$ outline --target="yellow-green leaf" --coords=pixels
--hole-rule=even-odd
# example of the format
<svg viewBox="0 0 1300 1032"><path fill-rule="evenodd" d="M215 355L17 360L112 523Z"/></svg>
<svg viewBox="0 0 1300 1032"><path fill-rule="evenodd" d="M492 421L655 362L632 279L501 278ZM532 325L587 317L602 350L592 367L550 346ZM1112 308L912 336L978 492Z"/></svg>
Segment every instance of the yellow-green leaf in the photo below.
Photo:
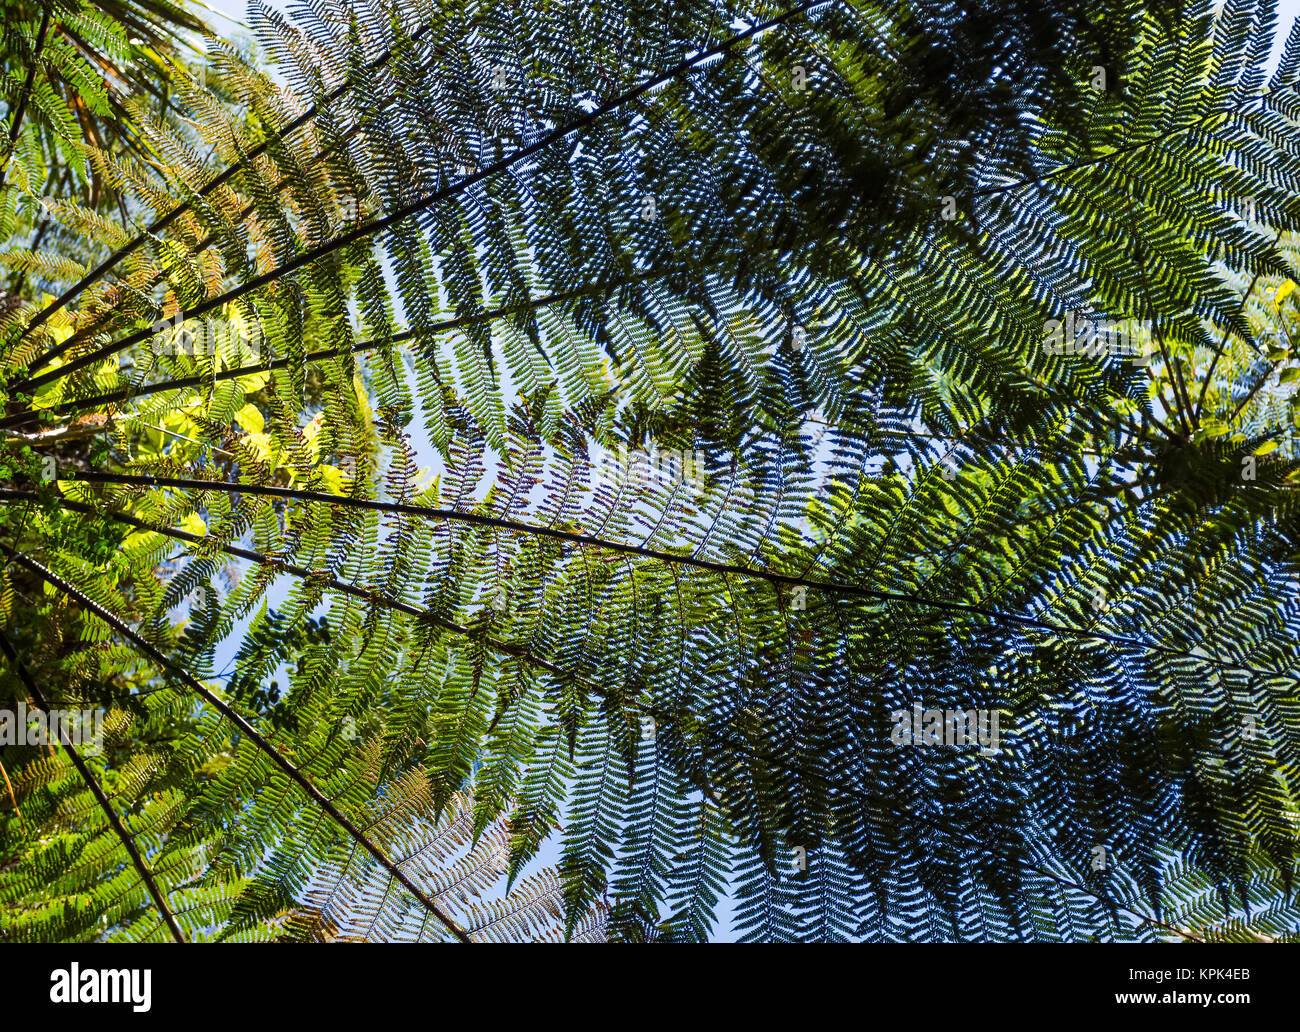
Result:
<svg viewBox="0 0 1300 1032"><path fill-rule="evenodd" d="M236 412L235 418L240 427L249 433L262 433L264 429L264 417L260 410L253 404L247 403Z"/></svg>

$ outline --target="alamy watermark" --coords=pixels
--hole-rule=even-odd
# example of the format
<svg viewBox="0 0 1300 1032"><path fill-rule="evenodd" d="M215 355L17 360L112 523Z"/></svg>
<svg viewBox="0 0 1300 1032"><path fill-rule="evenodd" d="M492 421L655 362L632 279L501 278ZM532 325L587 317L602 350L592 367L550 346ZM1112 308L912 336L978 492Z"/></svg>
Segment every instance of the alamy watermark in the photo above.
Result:
<svg viewBox="0 0 1300 1032"><path fill-rule="evenodd" d="M234 323L218 318L196 319L184 319L180 313L170 319L160 319L153 324L151 344L154 355L184 355L214 357L219 354L228 359L243 356L259 359L263 351L261 327L256 324Z"/></svg>
<svg viewBox="0 0 1300 1032"><path fill-rule="evenodd" d="M704 460L703 453L698 450L675 450L654 448L648 451L640 450L629 451L625 446L620 446L617 452L604 449L594 467L600 475L614 483L637 490L656 482L666 486L685 485L699 491L705 487Z"/></svg>
<svg viewBox="0 0 1300 1032"><path fill-rule="evenodd" d="M0 746L44 746L69 741L85 755L96 756L102 754L104 710L76 710L53 709L48 712L38 709L30 709L20 701L16 710L0 709Z"/></svg>
<svg viewBox="0 0 1300 1032"><path fill-rule="evenodd" d="M1084 317L1082 313L1067 310L1064 320L1052 319L1045 322L1043 328L1043 349L1048 355L1077 354L1095 357L1106 354L1129 359L1136 365L1145 365L1149 363L1153 348L1149 322L1140 322L1130 319L1115 320Z"/></svg>
<svg viewBox="0 0 1300 1032"><path fill-rule="evenodd" d="M984 756L999 753L999 711L986 709L954 710L926 709L918 702L911 710L893 710L890 715L894 725L890 735L890 741L896 745L913 745L921 747L933 745L960 747L977 744Z"/></svg>

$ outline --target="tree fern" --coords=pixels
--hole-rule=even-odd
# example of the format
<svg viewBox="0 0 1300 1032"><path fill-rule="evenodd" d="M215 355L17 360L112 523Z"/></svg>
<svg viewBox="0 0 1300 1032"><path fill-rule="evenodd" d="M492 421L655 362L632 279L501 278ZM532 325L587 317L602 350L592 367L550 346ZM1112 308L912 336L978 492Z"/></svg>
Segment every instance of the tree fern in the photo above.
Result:
<svg viewBox="0 0 1300 1032"><path fill-rule="evenodd" d="M1265 82L1275 17L1269 4L984 4L967 20L933 4L596 5L385 4L252 10L279 81L233 45L210 38L204 82L156 37L151 88L112 100L113 136L90 139L49 104L25 130L24 98L76 95L81 79L38 57L61 6L26 20L8 64L11 136L1 212L13 285L0 325L5 399L1 702L107 711L102 754L6 744L0 892L10 939L709 939L729 898L740 935L763 940L1290 938L1295 930L1297 601L1295 395L1297 31ZM959 719L993 737L947 744ZM128 14L95 16L120 37Z"/></svg>

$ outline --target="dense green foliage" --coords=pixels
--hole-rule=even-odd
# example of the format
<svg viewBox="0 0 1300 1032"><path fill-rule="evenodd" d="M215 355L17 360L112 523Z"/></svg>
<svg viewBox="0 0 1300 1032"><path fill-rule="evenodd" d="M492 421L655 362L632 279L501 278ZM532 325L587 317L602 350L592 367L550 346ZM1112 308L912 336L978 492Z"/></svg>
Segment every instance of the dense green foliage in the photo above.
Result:
<svg viewBox="0 0 1300 1032"><path fill-rule="evenodd" d="M254 10L262 48L284 76L215 38L197 79L164 29L131 37L120 10L22 4L5 57L11 134L0 219L12 281L0 320L5 482L0 492L0 707L107 707L103 752L0 744L0 931L6 939L710 937L729 897L738 934L754 939L1282 938L1300 933L1293 873L1300 840L1296 246L1300 189L1300 31L1266 74L1275 18L1268 3L931 3L375 3ZM899 744L898 719L916 709L997 715L993 747ZM54 27L95 24L136 93L98 79ZM1087 317L1136 350L1053 346L1050 327ZM114 131L68 121L76 96Z"/></svg>

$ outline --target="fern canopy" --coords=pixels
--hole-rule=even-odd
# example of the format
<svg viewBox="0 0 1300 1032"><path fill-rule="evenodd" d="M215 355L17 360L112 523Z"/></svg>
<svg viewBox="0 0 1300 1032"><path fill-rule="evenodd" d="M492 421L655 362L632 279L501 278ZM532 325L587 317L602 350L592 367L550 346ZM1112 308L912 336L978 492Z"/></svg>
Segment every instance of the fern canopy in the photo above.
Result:
<svg viewBox="0 0 1300 1032"><path fill-rule="evenodd" d="M429 939L802 940L1276 940L1300 935L1293 874L1300 840L1297 242L1300 214L1300 29L1271 65L1276 5L1260 2L912 3L388 3L250 5L256 47L208 36L185 7L7 4L0 322L0 714L86 713L77 729L0 724L0 937L13 941Z"/></svg>

